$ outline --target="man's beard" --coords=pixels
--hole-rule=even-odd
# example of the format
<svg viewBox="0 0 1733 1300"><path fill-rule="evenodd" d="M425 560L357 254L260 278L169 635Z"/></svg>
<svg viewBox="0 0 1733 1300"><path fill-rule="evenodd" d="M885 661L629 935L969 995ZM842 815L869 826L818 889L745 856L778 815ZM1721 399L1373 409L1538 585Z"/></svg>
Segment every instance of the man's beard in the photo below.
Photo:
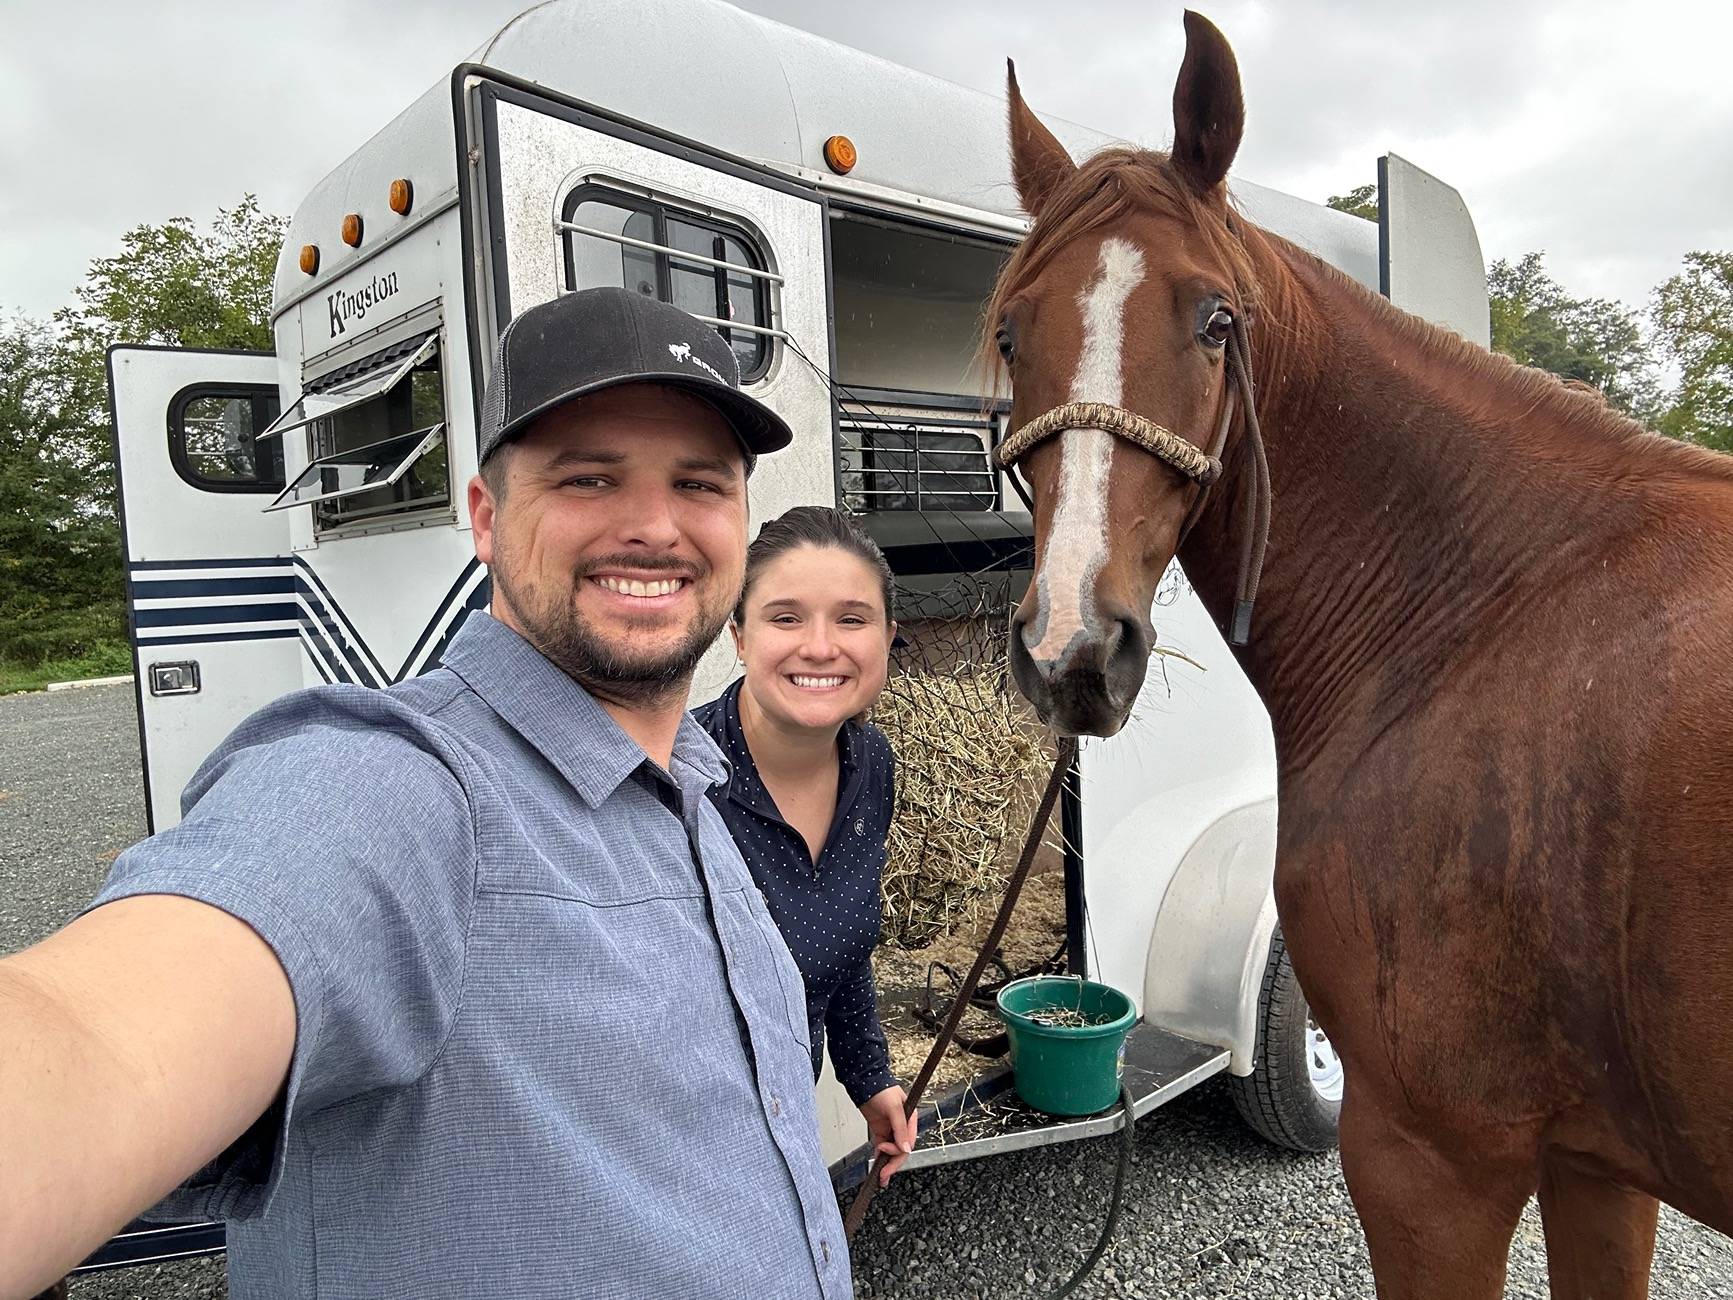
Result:
<svg viewBox="0 0 1733 1300"><path fill-rule="evenodd" d="M615 703L637 707L659 704L676 694L685 695L698 662L725 626L731 609L726 605L711 611L701 604L686 634L672 646L636 653L610 644L583 621L575 606L575 589L559 592L526 590L516 585L511 557L496 553L491 578L512 609L526 638L547 658L596 697ZM697 581L690 566L629 556L629 566L640 571L660 569ZM592 561L588 569L618 561ZM581 573L574 583L587 581Z"/></svg>

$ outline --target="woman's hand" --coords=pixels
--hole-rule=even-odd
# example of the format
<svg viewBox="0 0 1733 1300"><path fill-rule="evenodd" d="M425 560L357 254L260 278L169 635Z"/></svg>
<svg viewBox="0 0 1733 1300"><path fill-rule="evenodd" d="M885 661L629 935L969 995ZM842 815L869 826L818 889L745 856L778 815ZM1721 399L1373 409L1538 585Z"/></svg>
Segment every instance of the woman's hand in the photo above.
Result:
<svg viewBox="0 0 1733 1300"><path fill-rule="evenodd" d="M915 1116L905 1114L906 1096L902 1088L892 1085L875 1094L859 1107L867 1123L875 1151L890 1157L880 1170L880 1187L885 1187L913 1150L918 1135Z"/></svg>

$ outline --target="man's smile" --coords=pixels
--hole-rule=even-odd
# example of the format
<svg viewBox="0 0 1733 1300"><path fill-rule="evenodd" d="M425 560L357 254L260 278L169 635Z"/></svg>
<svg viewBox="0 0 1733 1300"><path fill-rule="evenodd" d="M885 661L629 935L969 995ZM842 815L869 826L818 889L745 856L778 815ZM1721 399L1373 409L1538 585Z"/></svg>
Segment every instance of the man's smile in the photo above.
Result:
<svg viewBox="0 0 1733 1300"><path fill-rule="evenodd" d="M649 580L642 580L606 575L596 576L592 580L610 592L636 598L652 598L672 595L688 584L689 580L682 578L668 578Z"/></svg>

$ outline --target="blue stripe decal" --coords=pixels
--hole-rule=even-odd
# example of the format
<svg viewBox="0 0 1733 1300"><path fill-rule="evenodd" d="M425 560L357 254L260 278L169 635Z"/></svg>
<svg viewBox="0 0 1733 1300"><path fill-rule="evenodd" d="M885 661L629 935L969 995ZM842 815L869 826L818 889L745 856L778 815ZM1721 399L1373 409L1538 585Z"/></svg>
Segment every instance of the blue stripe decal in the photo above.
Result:
<svg viewBox="0 0 1733 1300"><path fill-rule="evenodd" d="M435 615L418 639L405 662L405 668L416 663L429 643L437 637L437 642L423 671L427 671L438 664L444 648L471 610L486 607L491 589L491 577L484 576L465 602L441 629L441 619L465 585L470 582L481 567L480 560L471 559L436 608ZM475 604L479 593L481 605Z"/></svg>
<svg viewBox="0 0 1733 1300"><path fill-rule="evenodd" d="M137 572L172 570L194 570L202 568L221 569L271 567L286 567L289 561L286 557L260 557L222 559L134 561L129 564L130 571Z"/></svg>
<svg viewBox="0 0 1733 1300"><path fill-rule="evenodd" d="M136 579L133 584L135 597L139 599L154 599L195 598L229 595L293 595L296 581L291 573L278 576L243 578L171 579Z"/></svg>
<svg viewBox="0 0 1733 1300"><path fill-rule="evenodd" d="M141 636L138 640L138 646L184 645L298 638L299 634L295 629L269 629L257 631L214 633L196 633L188 635L169 635Z"/></svg>
<svg viewBox="0 0 1733 1300"><path fill-rule="evenodd" d="M300 634L307 653L329 682L335 674L335 679L347 683L355 682L355 678L344 658L336 652L324 634L303 617Z"/></svg>
<svg viewBox="0 0 1733 1300"><path fill-rule="evenodd" d="M350 621L342 616L340 607L316 572L299 556L293 557L298 573L304 575L322 596L329 615L335 615L346 624ZM366 665L372 669L371 674L381 685L393 679L351 625L344 629L346 643L352 641L366 658Z"/></svg>
<svg viewBox="0 0 1733 1300"><path fill-rule="evenodd" d="M298 638L322 679L380 687L403 680L411 666L427 655L422 672L436 667L446 645L473 611L488 607L492 585L477 559L470 559L441 601L396 674L388 674L373 651L358 634L316 572L299 556L281 557L133 562L128 566L133 600L172 599L188 602L170 609L132 609L139 647ZM136 575L169 569L193 574L202 569L289 568L294 572L250 577L185 577L154 579ZM300 630L285 628L213 632L152 630L266 622L295 622ZM298 600L270 600L225 606L201 603L218 595L297 596ZM460 604L457 598L472 581L474 585Z"/></svg>
<svg viewBox="0 0 1733 1300"><path fill-rule="evenodd" d="M138 628L155 627L294 620L302 615L294 603L273 603L223 606L188 606L166 609L134 609L134 619Z"/></svg>
<svg viewBox="0 0 1733 1300"><path fill-rule="evenodd" d="M344 680L355 680L370 684L384 684L383 674L376 671L354 648L354 639L336 618L317 592L297 574L295 581L297 592L305 602L298 610L298 616L309 635L318 637L332 659L345 665L349 674Z"/></svg>
<svg viewBox="0 0 1733 1300"><path fill-rule="evenodd" d="M366 685L378 683L366 680L366 675L357 672L354 661L349 657L340 644L333 644L331 638L303 612L300 617L301 634L308 644L318 649L319 653L316 659L321 657L340 681L347 682L363 681Z"/></svg>
<svg viewBox="0 0 1733 1300"><path fill-rule="evenodd" d="M445 629L423 669L424 673L440 666L444 650L472 613L487 608L491 592L491 579L484 579L471 594Z"/></svg>

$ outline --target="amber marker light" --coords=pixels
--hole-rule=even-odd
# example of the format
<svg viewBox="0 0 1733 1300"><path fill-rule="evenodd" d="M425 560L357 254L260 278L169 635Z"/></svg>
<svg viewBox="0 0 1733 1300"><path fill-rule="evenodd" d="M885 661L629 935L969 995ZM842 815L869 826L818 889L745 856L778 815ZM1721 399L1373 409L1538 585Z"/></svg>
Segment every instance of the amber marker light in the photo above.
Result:
<svg viewBox="0 0 1733 1300"><path fill-rule="evenodd" d="M303 273L310 276L317 273L320 260L320 252L317 246L312 244L306 244L301 247L299 254L299 267Z"/></svg>
<svg viewBox="0 0 1733 1300"><path fill-rule="evenodd" d="M389 189L389 205L391 210L399 215L406 215L410 212L413 201L413 187L410 180L403 178L392 180Z"/></svg>
<svg viewBox="0 0 1733 1300"><path fill-rule="evenodd" d="M363 229L362 217L357 213L349 213L343 218L341 232L343 242L353 247L359 246L362 241Z"/></svg>
<svg viewBox="0 0 1733 1300"><path fill-rule="evenodd" d="M859 158L855 144L847 137L842 135L832 135L823 144L823 156L830 169L839 174L846 174L854 168Z"/></svg>

